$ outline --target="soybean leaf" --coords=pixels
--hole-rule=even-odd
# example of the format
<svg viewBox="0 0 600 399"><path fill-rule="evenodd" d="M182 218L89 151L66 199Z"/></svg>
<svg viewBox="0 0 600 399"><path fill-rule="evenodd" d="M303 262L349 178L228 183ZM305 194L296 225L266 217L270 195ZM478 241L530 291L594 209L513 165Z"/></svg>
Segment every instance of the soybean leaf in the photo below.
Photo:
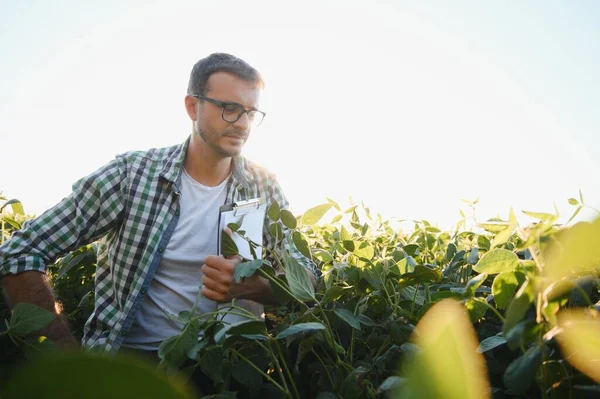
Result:
<svg viewBox="0 0 600 399"><path fill-rule="evenodd" d="M0 387L0 396L9 398L80 398L101 399L115 397L117 392L119 397L128 398L140 397L172 399L194 398L193 393L183 385L162 376L150 366L136 358L115 356L96 356L73 351L49 356L40 357L37 361L23 365L12 378ZM98 375L106 379L102 384L98 384ZM65 375L72 379L73 383L65 383Z"/></svg>
<svg viewBox="0 0 600 399"><path fill-rule="evenodd" d="M516 254L511 251L504 249L495 249L483 255L483 256L472 269L479 273L496 274L503 272L509 272L515 270L519 265L519 260Z"/></svg>
<svg viewBox="0 0 600 399"><path fill-rule="evenodd" d="M291 229L295 229L297 226L297 221L294 215L288 210L283 209L285 210L281 210L281 213L280 218L282 222L287 228Z"/></svg>
<svg viewBox="0 0 600 399"><path fill-rule="evenodd" d="M380 394L384 392L394 391L399 388L403 384L405 380L403 378L396 376L390 376L384 380L382 384L378 387L378 391L376 391Z"/></svg>
<svg viewBox="0 0 600 399"><path fill-rule="evenodd" d="M494 279L492 286L492 291L496 305L499 309L505 309L509 304L514 295L515 291L518 286L519 282L517 278L517 274L512 271L510 272L503 272L498 274Z"/></svg>
<svg viewBox="0 0 600 399"><path fill-rule="evenodd" d="M286 277L289 285L290 290L294 297L303 302L306 302L316 300L314 294L315 296L314 288L305 268L294 258L284 251L283 258L285 266Z"/></svg>
<svg viewBox="0 0 600 399"><path fill-rule="evenodd" d="M332 255L328 251L320 249L313 252L313 256L321 261L325 263L331 262L334 260Z"/></svg>
<svg viewBox="0 0 600 399"><path fill-rule="evenodd" d="M295 230L292 234L292 240L296 248L301 254L310 259L312 259L311 252L308 246L307 242L302 235L302 234Z"/></svg>
<svg viewBox="0 0 600 399"><path fill-rule="evenodd" d="M479 252L477 247L474 247L470 252L468 257L467 259L467 263L471 265L475 265L478 262L479 258Z"/></svg>
<svg viewBox="0 0 600 399"><path fill-rule="evenodd" d="M577 199L573 198L569 198L568 200L569 204L575 206L579 205L579 201Z"/></svg>
<svg viewBox="0 0 600 399"><path fill-rule="evenodd" d="M364 325L366 326L370 326L371 327L376 325L374 321L365 315L364 314L360 314L358 317L359 322Z"/></svg>
<svg viewBox="0 0 600 399"><path fill-rule="evenodd" d="M598 366L598 359L600 359L600 316L593 317L596 313L587 313L582 310L577 311L569 311L561 312L558 316L559 326L564 330L562 334L557 335L557 339L564 357L573 365L598 383L600 383L600 369Z"/></svg>
<svg viewBox="0 0 600 399"><path fill-rule="evenodd" d="M541 221L552 223L557 220L558 216L553 214L538 212L523 211L523 213L535 219L537 219Z"/></svg>
<svg viewBox="0 0 600 399"><path fill-rule="evenodd" d="M521 395L525 393L535 378L537 370L541 362L542 352L540 346L535 346L531 348L524 354L513 361L507 368L504 374L503 380L507 388L514 394Z"/></svg>
<svg viewBox="0 0 600 399"><path fill-rule="evenodd" d="M275 238L276 242L280 242L283 237L283 232L280 224L276 222L275 223L271 223L268 229L269 232L271 236Z"/></svg>
<svg viewBox="0 0 600 399"><path fill-rule="evenodd" d="M558 280L563 277L570 276L578 276L588 274L592 272L600 270L600 245L596 245L600 240L600 217L592 222L580 222L569 228L562 230L555 234L556 240L544 252L544 258L546 262L544 269L544 274L550 282Z"/></svg>
<svg viewBox="0 0 600 399"><path fill-rule="evenodd" d="M229 324L225 326L215 333L214 338L215 342L221 343L227 335L245 335L254 334L263 335L266 331L265 323L261 320L245 320L235 323Z"/></svg>
<svg viewBox="0 0 600 399"><path fill-rule="evenodd" d="M234 273L234 277L236 282L241 282L243 278L249 277L255 274L258 269L262 266L264 260L258 259L240 263L235 267Z"/></svg>
<svg viewBox="0 0 600 399"><path fill-rule="evenodd" d="M523 284L515 296L510 303L506 312L505 321L503 327L503 332L505 336L511 328L515 326L524 317L533 301L534 295L534 285L531 280L527 279Z"/></svg>
<svg viewBox="0 0 600 399"><path fill-rule="evenodd" d="M223 231L221 235L221 251L223 256L228 257L235 256L239 254L239 250L236 244L230 235Z"/></svg>
<svg viewBox="0 0 600 399"><path fill-rule="evenodd" d="M346 309L340 308L336 308L334 311L335 314L346 323L351 327L357 330L361 330L360 323L358 319L353 313Z"/></svg>
<svg viewBox="0 0 600 399"><path fill-rule="evenodd" d="M322 323L314 322L309 322L305 323L301 323L293 325L284 330L278 334L275 338L278 339L282 339L293 336L303 333L310 332L318 330L325 330L326 328Z"/></svg>
<svg viewBox="0 0 600 399"><path fill-rule="evenodd" d="M474 296L477 289L484 283L488 276L487 272L476 276L469 280L466 285L465 290L464 296L467 298L473 297Z"/></svg>
<svg viewBox="0 0 600 399"><path fill-rule="evenodd" d="M366 242L362 242L358 247L359 248L355 248L353 252L357 257L362 258L367 260L371 260L373 257L375 252L374 247Z"/></svg>
<svg viewBox="0 0 600 399"><path fill-rule="evenodd" d="M32 304L28 303L19 303L14 306L7 333L18 336L23 336L39 330L51 323L55 316L52 312Z"/></svg>
<svg viewBox="0 0 600 399"><path fill-rule="evenodd" d="M469 399L489 398L490 389L484 357L476 351L478 343L473 327L462 306L454 300L446 299L435 304L423 317L418 323L416 328L419 333L414 339L421 349L407 366L405 374L406 380L396 397L400 398L443 399L458 398Z"/></svg>
<svg viewBox="0 0 600 399"><path fill-rule="evenodd" d="M223 382L224 377L224 370L228 365L229 361L224 352L224 348L221 346L212 346L203 351L200 356L200 362L199 362L201 370L210 378L217 383Z"/></svg>
<svg viewBox="0 0 600 399"><path fill-rule="evenodd" d="M275 200L269 207L267 214L270 219L275 222L279 221L281 212L279 204Z"/></svg>
<svg viewBox="0 0 600 399"><path fill-rule="evenodd" d="M302 224L309 226L313 225L319 222L319 221L329 210L333 205L331 202L326 204L322 204L309 209L302 216L301 220Z"/></svg>
<svg viewBox="0 0 600 399"><path fill-rule="evenodd" d="M442 276L440 271L436 269L432 269L426 266L420 265L416 265L413 272L405 273L400 277L399 282L400 286L403 287L419 284L434 283L441 281Z"/></svg>
<svg viewBox="0 0 600 399"><path fill-rule="evenodd" d="M484 302L486 301L481 298L471 298L465 302L465 307L469 314L470 319L474 323L481 319L485 314L487 312L488 308Z"/></svg>
<svg viewBox="0 0 600 399"><path fill-rule="evenodd" d="M504 344L508 341L499 333L497 335L491 336L481 341L477 349L477 352L482 353L489 351Z"/></svg>
<svg viewBox="0 0 600 399"><path fill-rule="evenodd" d="M6 206L11 205L12 210L14 214L17 214L23 216L24 214L24 210L22 204L19 200L15 199L11 199L4 203L0 208L0 214Z"/></svg>

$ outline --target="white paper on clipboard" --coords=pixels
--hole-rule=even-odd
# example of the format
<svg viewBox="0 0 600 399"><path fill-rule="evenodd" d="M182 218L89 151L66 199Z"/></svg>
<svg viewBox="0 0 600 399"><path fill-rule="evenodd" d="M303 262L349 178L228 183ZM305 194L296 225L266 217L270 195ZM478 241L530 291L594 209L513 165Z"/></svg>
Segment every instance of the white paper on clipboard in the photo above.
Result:
<svg viewBox="0 0 600 399"><path fill-rule="evenodd" d="M240 226L239 230L243 230L245 237L262 246L263 240L263 229L267 205L265 201L258 198L249 200L236 202L232 204L224 205L220 207L218 236L218 254L222 256L221 244L222 234L227 234L223 231L230 223L234 223ZM254 259L247 241L238 234L233 233L232 238L238 248L240 255L248 259ZM258 259L262 259L262 248L258 247L255 252Z"/></svg>
<svg viewBox="0 0 600 399"><path fill-rule="evenodd" d="M221 244L222 234L226 234L224 231L228 224L235 223L239 225L241 230L245 231L244 236L256 243L262 245L263 243L263 229L267 205L265 201L258 198L225 205L220 207L218 235L218 254L222 256ZM236 299L234 304L247 310L260 319L264 319L264 307L259 303L250 300L240 299ZM240 255L248 259L254 259L247 241L238 234L232 233L232 239L236 243ZM236 313L226 313L218 319L227 324L231 324L248 320L246 316L240 315ZM227 310L231 307L231 303L221 303L216 306L218 310ZM262 247L258 247L255 251L257 259L262 259Z"/></svg>

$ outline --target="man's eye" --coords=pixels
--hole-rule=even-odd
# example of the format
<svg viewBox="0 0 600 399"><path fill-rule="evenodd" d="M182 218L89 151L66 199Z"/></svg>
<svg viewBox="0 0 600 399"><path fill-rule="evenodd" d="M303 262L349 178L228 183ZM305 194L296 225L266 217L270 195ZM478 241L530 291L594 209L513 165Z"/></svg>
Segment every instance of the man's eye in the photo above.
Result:
<svg viewBox="0 0 600 399"><path fill-rule="evenodd" d="M237 106L239 105L231 104L229 104L224 106L224 110L226 113L233 114L238 114L240 111L241 107Z"/></svg>

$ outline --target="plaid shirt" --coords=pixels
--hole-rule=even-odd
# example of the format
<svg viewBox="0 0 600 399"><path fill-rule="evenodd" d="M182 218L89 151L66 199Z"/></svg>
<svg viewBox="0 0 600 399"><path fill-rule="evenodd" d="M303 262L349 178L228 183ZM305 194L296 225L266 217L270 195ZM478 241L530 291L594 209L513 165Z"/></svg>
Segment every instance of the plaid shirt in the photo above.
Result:
<svg viewBox="0 0 600 399"><path fill-rule="evenodd" d="M85 325L82 343L85 347L104 346L106 351L116 352L132 324L178 221L181 173L189 140L177 146L123 154L73 185L73 192L58 204L35 219L28 222L0 247L0 276L33 270L42 272L58 258L73 250L102 238L98 251L95 281L95 308ZM273 175L239 155L234 158L232 174L226 189L226 203L260 197L271 203L276 200L283 210L289 204ZM298 252L287 238L283 243L284 248L317 276L317 271L312 263ZM276 244L267 231L267 218L265 218L264 245L272 251Z"/></svg>

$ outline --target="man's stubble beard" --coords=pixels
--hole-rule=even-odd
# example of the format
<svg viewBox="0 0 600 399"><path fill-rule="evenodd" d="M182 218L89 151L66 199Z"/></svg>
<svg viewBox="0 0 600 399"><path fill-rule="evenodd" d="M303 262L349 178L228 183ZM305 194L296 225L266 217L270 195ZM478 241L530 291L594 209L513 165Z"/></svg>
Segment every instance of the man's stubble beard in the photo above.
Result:
<svg viewBox="0 0 600 399"><path fill-rule="evenodd" d="M204 131L198 129L198 134L204 142L208 144L216 153L224 157L233 157L238 155L241 153L241 149L238 151L228 151L210 139L210 136Z"/></svg>

